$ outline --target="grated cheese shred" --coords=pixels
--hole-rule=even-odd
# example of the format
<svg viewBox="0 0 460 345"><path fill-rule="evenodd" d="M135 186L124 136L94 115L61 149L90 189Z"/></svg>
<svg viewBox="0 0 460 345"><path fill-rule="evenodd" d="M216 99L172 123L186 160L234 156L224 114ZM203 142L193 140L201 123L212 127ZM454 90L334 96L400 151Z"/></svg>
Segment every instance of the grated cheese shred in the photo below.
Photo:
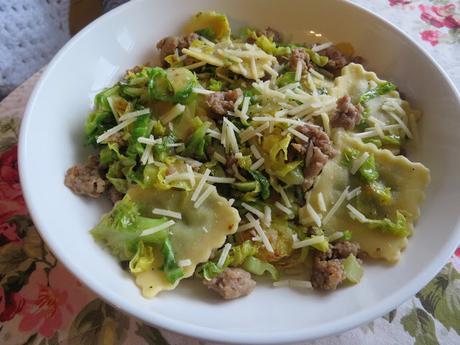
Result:
<svg viewBox="0 0 460 345"><path fill-rule="evenodd" d="M319 208L321 212L326 212L327 210L326 205L322 191L317 194L318 204ZM348 195L347 196L348 198Z"/></svg>
<svg viewBox="0 0 460 345"><path fill-rule="evenodd" d="M276 201L275 204L275 206L283 212L287 214L288 215L292 215L292 210L281 204L280 202Z"/></svg>
<svg viewBox="0 0 460 345"><path fill-rule="evenodd" d="M353 161L352 168L351 166L350 173L354 175L366 161L369 157L370 156L368 152L364 152L360 157Z"/></svg>
<svg viewBox="0 0 460 345"><path fill-rule="evenodd" d="M152 211L153 214L160 215L164 216L178 219L182 219L182 216L180 212L176 212L165 209L155 208Z"/></svg>
<svg viewBox="0 0 460 345"><path fill-rule="evenodd" d="M191 201L196 201L203 188L205 184L207 179L211 172L211 170L207 168L204 173L203 176L199 182L193 194L192 193Z"/></svg>
<svg viewBox="0 0 460 345"><path fill-rule="evenodd" d="M247 219L255 225L255 229L257 233L262 240L263 243L266 248L270 253L274 253L273 247L272 246L267 236L261 226L259 222L256 222L255 218L249 213L247 213L246 216Z"/></svg>
<svg viewBox="0 0 460 345"><path fill-rule="evenodd" d="M207 189L204 191L195 203L194 206L194 208L199 208L210 195L215 189L215 187L211 185L208 185Z"/></svg>
<svg viewBox="0 0 460 345"><path fill-rule="evenodd" d="M223 248L221 255L218 260L217 265L219 267L223 267L224 264L232 247L232 244L228 243L226 243Z"/></svg>
<svg viewBox="0 0 460 345"><path fill-rule="evenodd" d="M322 223L325 224L328 222L339 208L344 201L348 193L349 187L348 185L341 194L333 206L329 211L324 218Z"/></svg>
<svg viewBox="0 0 460 345"><path fill-rule="evenodd" d="M306 206L307 211L310 216L318 227L321 227L321 219L317 212L314 209L311 205L311 204L308 203Z"/></svg>
<svg viewBox="0 0 460 345"><path fill-rule="evenodd" d="M174 225L176 223L172 220L170 220L166 222L157 226L144 230L140 235L141 237L151 235L155 233L168 228Z"/></svg>

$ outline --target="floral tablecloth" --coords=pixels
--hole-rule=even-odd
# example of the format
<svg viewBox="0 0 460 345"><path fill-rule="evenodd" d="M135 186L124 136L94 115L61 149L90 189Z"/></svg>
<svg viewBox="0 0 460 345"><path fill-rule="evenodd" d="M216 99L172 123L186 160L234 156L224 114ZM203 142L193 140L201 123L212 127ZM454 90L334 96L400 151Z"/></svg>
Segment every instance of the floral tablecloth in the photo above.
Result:
<svg viewBox="0 0 460 345"><path fill-rule="evenodd" d="M123 345L205 344L200 341L156 329L125 315L120 311L100 300L67 271L48 250L36 230L29 216L22 196L17 167L17 147L18 131L25 104L35 83L39 77L39 72L7 97L0 105L0 344L49 345L59 344L80 345ZM421 291L408 301L387 315L366 325L339 335L318 340L311 344L337 345L354 344L414 344L418 345L445 344L460 344L460 248L438 275ZM436 0L355 0L385 17L407 32L443 65L457 86L460 87L460 1Z"/></svg>

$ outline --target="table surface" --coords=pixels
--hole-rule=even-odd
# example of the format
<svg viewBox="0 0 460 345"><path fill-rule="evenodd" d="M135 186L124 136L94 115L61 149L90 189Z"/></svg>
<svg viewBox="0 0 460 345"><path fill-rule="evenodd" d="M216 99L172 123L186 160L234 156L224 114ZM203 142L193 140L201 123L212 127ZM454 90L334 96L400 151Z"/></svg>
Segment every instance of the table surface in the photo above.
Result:
<svg viewBox="0 0 460 345"><path fill-rule="evenodd" d="M0 344L54 345L58 344L83 345L106 344L110 345L179 344L209 344L168 332L160 331L124 314L120 311L106 304L94 295L64 268L47 249L29 218L22 195L17 168L17 147L18 131L26 102L39 76L39 71L0 103ZM341 345L350 344L413 344L420 345L443 344L460 344L460 248L442 270L422 291L392 312L368 324L336 336L321 339L307 344ZM443 66L458 88L460 88L460 1L436 0L354 0L391 21L411 36Z"/></svg>

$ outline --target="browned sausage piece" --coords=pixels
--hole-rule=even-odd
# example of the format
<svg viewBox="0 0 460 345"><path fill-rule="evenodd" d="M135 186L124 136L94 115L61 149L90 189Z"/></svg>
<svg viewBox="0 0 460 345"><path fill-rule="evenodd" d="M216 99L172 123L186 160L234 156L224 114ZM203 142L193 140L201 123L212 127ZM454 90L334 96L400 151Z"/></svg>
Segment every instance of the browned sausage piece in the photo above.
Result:
<svg viewBox="0 0 460 345"><path fill-rule="evenodd" d="M224 92L216 92L211 94L207 96L206 103L207 105L214 114L222 115L226 115L228 111L233 111L236 100L243 95L242 90L238 88L236 89Z"/></svg>
<svg viewBox="0 0 460 345"><path fill-rule="evenodd" d="M183 48L189 48L191 44L194 40L198 39L198 35L195 33L190 33L190 34L178 36L169 36L164 38L158 42L156 46L160 51L160 58L162 62L166 56L171 55L175 53L176 49L178 49L180 54Z"/></svg>
<svg viewBox="0 0 460 345"><path fill-rule="evenodd" d="M360 122L362 109L361 105L359 103L356 107L351 101L351 99L347 94L337 100L337 106L335 115L331 122L331 127L341 127L347 130L351 130Z"/></svg>
<svg viewBox="0 0 460 345"><path fill-rule="evenodd" d="M68 169L66 173L64 182L67 187L71 189L74 193L82 195L89 196L95 198L99 198L104 192L106 188L106 183L100 174L97 164L95 164L94 159L90 159L87 164L79 165L74 166Z"/></svg>
<svg viewBox="0 0 460 345"><path fill-rule="evenodd" d="M203 280L204 285L210 289L217 292L221 296L225 299L233 299L248 295L252 292L256 285L256 283L251 277L250 273L240 268L226 268L221 274L209 281Z"/></svg>

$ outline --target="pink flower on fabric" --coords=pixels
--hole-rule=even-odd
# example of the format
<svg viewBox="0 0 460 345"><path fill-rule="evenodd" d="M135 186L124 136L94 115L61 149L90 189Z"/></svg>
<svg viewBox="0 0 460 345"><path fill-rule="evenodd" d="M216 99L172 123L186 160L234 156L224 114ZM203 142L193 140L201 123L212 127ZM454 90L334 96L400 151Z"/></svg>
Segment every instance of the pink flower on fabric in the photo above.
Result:
<svg viewBox="0 0 460 345"><path fill-rule="evenodd" d="M419 5L419 8L422 13L420 18L425 22L438 28L445 27L452 29L456 29L460 28L460 19L459 15L455 13L456 8L454 4L449 4L444 6L431 6Z"/></svg>
<svg viewBox="0 0 460 345"><path fill-rule="evenodd" d="M68 295L66 291L55 289L48 286L40 285L38 288L38 295L35 299L27 301L22 311L23 317L19 325L19 329L24 332L29 332L38 327L38 332L45 337L49 337L53 336L55 332L61 328L63 324L63 313L67 311L71 313L71 310L67 304Z"/></svg>
<svg viewBox="0 0 460 345"><path fill-rule="evenodd" d="M22 194L22 191L19 182L19 176L17 164L17 146L15 146L0 154L0 224L4 223L6 220L15 215L24 215L28 213Z"/></svg>
<svg viewBox="0 0 460 345"><path fill-rule="evenodd" d="M2 241L2 236L6 243L11 242L21 242L21 239L16 232L16 224L14 223L2 223L4 224L0 224L0 241Z"/></svg>
<svg viewBox="0 0 460 345"><path fill-rule="evenodd" d="M19 181L18 165L17 158L17 146L14 146L9 149L1 154L0 159L0 179L11 184L20 182Z"/></svg>
<svg viewBox="0 0 460 345"><path fill-rule="evenodd" d="M413 1L409 0L389 0L389 2L390 6L405 5L407 5L411 3Z"/></svg>
<svg viewBox="0 0 460 345"><path fill-rule="evenodd" d="M18 294L13 292L5 293L4 289L0 286L0 322L4 322L13 319L15 315L21 311L24 305L24 299Z"/></svg>
<svg viewBox="0 0 460 345"><path fill-rule="evenodd" d="M439 38L441 35L441 33L439 31L435 30L425 30L420 33L422 40L429 42L432 46L436 46L439 42Z"/></svg>
<svg viewBox="0 0 460 345"><path fill-rule="evenodd" d="M29 282L20 292L26 302L21 312L22 318L19 324L19 330L23 332L28 332L35 331L45 337L51 337L58 331L67 327L75 313L77 313L81 307L87 303L92 296L87 292L85 288L78 284L77 281L65 268L58 264L58 266L52 269L49 275L49 283L43 269L38 269L29 277Z"/></svg>
<svg viewBox="0 0 460 345"><path fill-rule="evenodd" d="M431 6L431 10L437 15L441 17L445 17L451 15L455 13L455 5L451 3L452 4L450 4L443 6Z"/></svg>
<svg viewBox="0 0 460 345"><path fill-rule="evenodd" d="M450 29L460 29L460 16L459 16L450 15L445 17L443 22L444 26Z"/></svg>
<svg viewBox="0 0 460 345"><path fill-rule="evenodd" d="M426 12L425 12L421 14L421 19L429 24L434 26L438 28L442 28L444 25L443 21L438 19L432 15Z"/></svg>

